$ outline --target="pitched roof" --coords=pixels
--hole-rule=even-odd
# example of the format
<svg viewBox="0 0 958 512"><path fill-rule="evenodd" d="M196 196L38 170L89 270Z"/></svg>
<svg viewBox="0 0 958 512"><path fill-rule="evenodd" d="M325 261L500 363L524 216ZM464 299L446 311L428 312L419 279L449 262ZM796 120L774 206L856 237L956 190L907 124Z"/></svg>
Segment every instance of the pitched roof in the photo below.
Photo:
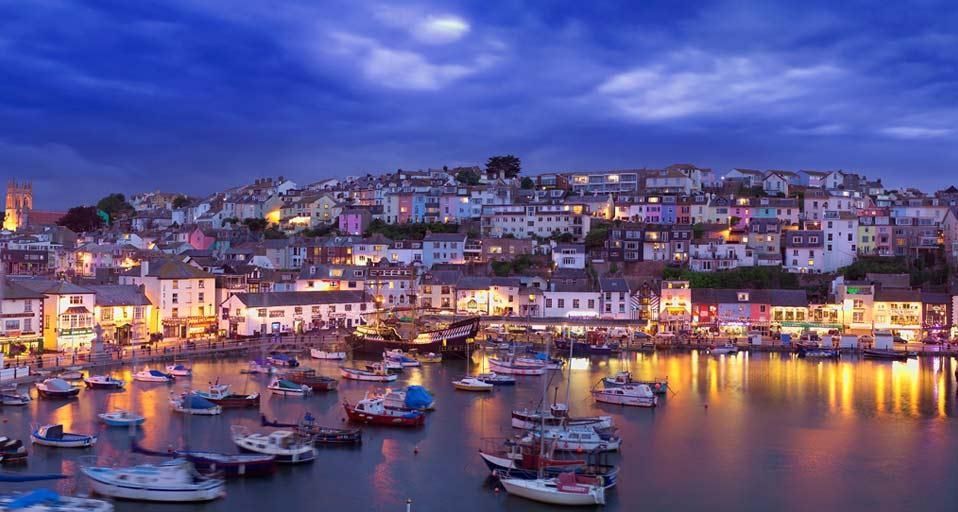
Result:
<svg viewBox="0 0 958 512"><path fill-rule="evenodd" d="M68 282L64 281L41 279L27 279L23 280L18 280L17 284L33 291L43 294L57 295L78 294L91 294L94 292L87 288L78 286Z"/></svg>
<svg viewBox="0 0 958 512"><path fill-rule="evenodd" d="M155 261L150 263L147 276L154 277L161 279L193 279L212 278L212 275L200 269L181 261L173 259L168 259L160 261Z"/></svg>
<svg viewBox="0 0 958 512"><path fill-rule="evenodd" d="M424 241L457 242L462 242L466 240L467 235L463 233L430 233L424 237Z"/></svg>
<svg viewBox="0 0 958 512"><path fill-rule="evenodd" d="M360 303L369 301L364 292L360 291L301 291L299 292L241 293L233 295L249 308L329 304Z"/></svg>
<svg viewBox="0 0 958 512"><path fill-rule="evenodd" d="M623 292L627 293L631 291L626 280L622 278L616 278L604 277L599 279L599 287L602 292Z"/></svg>
<svg viewBox="0 0 958 512"><path fill-rule="evenodd" d="M96 300L95 304L98 306L143 306L152 304L141 289L137 286L131 285L97 285L88 287L96 293Z"/></svg>
<svg viewBox="0 0 958 512"><path fill-rule="evenodd" d="M875 301L880 302L922 302L922 297L921 292L917 290L894 288L879 288L875 294Z"/></svg>

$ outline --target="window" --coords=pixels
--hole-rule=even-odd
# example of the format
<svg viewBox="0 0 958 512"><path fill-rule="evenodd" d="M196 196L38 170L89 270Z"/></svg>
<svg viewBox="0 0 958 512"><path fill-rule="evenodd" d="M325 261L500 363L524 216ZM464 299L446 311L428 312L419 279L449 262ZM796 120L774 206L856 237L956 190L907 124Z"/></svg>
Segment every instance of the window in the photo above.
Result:
<svg viewBox="0 0 958 512"><path fill-rule="evenodd" d="M588 307L590 310L594 310L595 306L595 302L594 299L588 299Z"/></svg>
<svg viewBox="0 0 958 512"><path fill-rule="evenodd" d="M33 331L32 324L32 318L27 318L23 320L23 331L27 332L31 332Z"/></svg>
<svg viewBox="0 0 958 512"><path fill-rule="evenodd" d="M198 288L200 289L204 289L205 285L205 284L204 280L200 279L198 282Z"/></svg>
<svg viewBox="0 0 958 512"><path fill-rule="evenodd" d="M173 318L177 318L178 316L178 308L172 308L171 313L171 317Z"/></svg>
<svg viewBox="0 0 958 512"><path fill-rule="evenodd" d="M579 309L580 307L580 303L579 299L573 299L573 308L575 309Z"/></svg>
<svg viewBox="0 0 958 512"><path fill-rule="evenodd" d="M112 320L113 318L113 308L111 307L104 307L101 311L101 319L104 320Z"/></svg>
<svg viewBox="0 0 958 512"><path fill-rule="evenodd" d="M303 309L301 306L298 306L294 307L294 314L299 315L300 315L303 313Z"/></svg>
<svg viewBox="0 0 958 512"><path fill-rule="evenodd" d="M31 300L25 300L24 303L24 312L32 312L32 305L33 301Z"/></svg>
<svg viewBox="0 0 958 512"><path fill-rule="evenodd" d="M178 295L177 293L173 293L172 296L172 304L178 304Z"/></svg>
<svg viewBox="0 0 958 512"><path fill-rule="evenodd" d="M203 302L204 300L204 294L203 292L199 292L198 295L198 300L199 302Z"/></svg>
<svg viewBox="0 0 958 512"><path fill-rule="evenodd" d="M82 296L76 295L72 296L71 295L68 302L72 305L82 305Z"/></svg>
<svg viewBox="0 0 958 512"><path fill-rule="evenodd" d="M172 289L178 289L179 281L177 280L173 280L172 283Z"/></svg>
<svg viewBox="0 0 958 512"><path fill-rule="evenodd" d="M563 308L565 307L565 303L564 299L557 299L557 304L558 308Z"/></svg>
<svg viewBox="0 0 958 512"><path fill-rule="evenodd" d="M318 306L312 306L311 308L311 312L313 315L317 315L320 314L320 307Z"/></svg>
<svg viewBox="0 0 958 512"><path fill-rule="evenodd" d="M266 318L267 316L267 309L258 309L257 312L257 316L260 318Z"/></svg>
<svg viewBox="0 0 958 512"><path fill-rule="evenodd" d="M7 319L4 323L5 327L5 331L20 331L20 321L16 319L12 320Z"/></svg>
<svg viewBox="0 0 958 512"><path fill-rule="evenodd" d="M345 304L344 307L344 311L349 312L353 311L352 310L352 305L350 304Z"/></svg>
<svg viewBox="0 0 958 512"><path fill-rule="evenodd" d="M144 307L140 306L136 306L133 311L134 319L135 320L140 320L143 318L144 314Z"/></svg>
<svg viewBox="0 0 958 512"><path fill-rule="evenodd" d="M551 298L547 298L545 302L546 302L546 307L548 308L552 308L553 306L553 302Z"/></svg>

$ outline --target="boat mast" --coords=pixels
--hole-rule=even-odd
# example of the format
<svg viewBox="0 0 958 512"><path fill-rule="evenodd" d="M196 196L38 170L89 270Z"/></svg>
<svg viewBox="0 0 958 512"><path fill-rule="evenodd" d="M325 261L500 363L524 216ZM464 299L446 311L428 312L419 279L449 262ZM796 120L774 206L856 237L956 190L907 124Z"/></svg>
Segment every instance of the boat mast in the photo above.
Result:
<svg viewBox="0 0 958 512"><path fill-rule="evenodd" d="M570 346L568 362L568 371L566 391L566 397L565 401L567 409L567 411L570 406L571 380L572 364L573 353L574 347L574 341L570 341Z"/></svg>

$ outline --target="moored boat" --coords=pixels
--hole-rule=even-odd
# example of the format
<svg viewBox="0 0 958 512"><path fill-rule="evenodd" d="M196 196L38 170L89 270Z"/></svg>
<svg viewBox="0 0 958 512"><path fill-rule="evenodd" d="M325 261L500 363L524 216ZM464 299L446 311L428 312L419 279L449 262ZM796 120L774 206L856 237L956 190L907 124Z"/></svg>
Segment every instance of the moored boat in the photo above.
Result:
<svg viewBox="0 0 958 512"><path fill-rule="evenodd" d="M266 360L268 363L278 367L293 368L300 366L300 364L296 357L285 354L274 353L268 356Z"/></svg>
<svg viewBox="0 0 958 512"><path fill-rule="evenodd" d="M384 405L388 408L421 410L423 411L435 409L435 399L431 393L422 386L416 385L412 385L403 390L386 389L385 393L383 393Z"/></svg>
<svg viewBox="0 0 958 512"><path fill-rule="evenodd" d="M4 510L28 512L112 512L114 509L112 504L105 501L80 497L62 496L53 491L45 489L39 489L28 492L5 494L0 495L0 510Z"/></svg>
<svg viewBox="0 0 958 512"><path fill-rule="evenodd" d="M274 378L267 387L272 394L287 397L304 397L313 391L309 386L300 384L284 379Z"/></svg>
<svg viewBox="0 0 958 512"><path fill-rule="evenodd" d="M368 371L355 368L341 367L340 370L342 377L346 379L353 380L381 382L389 382L397 380L398 375L381 370L377 371Z"/></svg>
<svg viewBox="0 0 958 512"><path fill-rule="evenodd" d="M174 411L192 415L205 415L207 416L218 415L222 413L222 407L213 403L199 395L195 393L187 393L179 395L175 394L171 396L170 403Z"/></svg>
<svg viewBox="0 0 958 512"><path fill-rule="evenodd" d="M19 392L16 385L0 390L0 406L24 406L31 402L32 400L29 394Z"/></svg>
<svg viewBox="0 0 958 512"><path fill-rule="evenodd" d="M73 380L81 380L85 377L80 366L73 366L72 367L68 367L58 374L57 377L68 381Z"/></svg>
<svg viewBox="0 0 958 512"><path fill-rule="evenodd" d="M601 382L605 388L609 388L640 384L644 384L649 386L653 393L658 394L665 394L668 390L668 381L667 377L647 381L634 379L631 373L627 371L621 371L611 376L603 378Z"/></svg>
<svg viewBox="0 0 958 512"><path fill-rule="evenodd" d="M543 375L546 371L545 365L537 366L532 366L517 364L513 361L492 358L488 360L489 367L495 372L503 374L512 375L536 376Z"/></svg>
<svg viewBox="0 0 958 512"><path fill-rule="evenodd" d="M412 356L418 361L423 364L440 363L442 362L442 355L440 354L430 352L423 354L412 354Z"/></svg>
<svg viewBox="0 0 958 512"><path fill-rule="evenodd" d="M366 364L365 367L367 371L375 371L373 372L385 371L389 373L398 374L403 373L404 368L400 362L386 359L382 361L373 363Z"/></svg>
<svg viewBox="0 0 958 512"><path fill-rule="evenodd" d="M183 459L175 459L158 465L143 465L117 468L107 467L81 467L81 471L89 480L93 491L98 494L115 498L144 501L163 502L201 502L215 500L225 495L225 482L221 479L204 476L198 473L191 463Z"/></svg>
<svg viewBox="0 0 958 512"><path fill-rule="evenodd" d="M82 448L91 447L96 444L97 436L93 435L81 434L64 432L62 424L49 424L36 427L31 434L31 441L35 444L46 446L62 448Z"/></svg>
<svg viewBox="0 0 958 512"><path fill-rule="evenodd" d="M299 423L292 424L288 423L281 423L277 421L270 421L263 415L261 415L261 425L270 427L285 428L293 429L296 433L302 437L310 439L315 445L349 445L362 443L362 431L359 429L343 429L323 426L316 423L314 418L311 414L307 412Z"/></svg>
<svg viewBox="0 0 958 512"><path fill-rule="evenodd" d="M220 474L228 478L268 475L274 473L276 468L275 456L258 454L227 454L216 452L193 450L179 450L163 452L145 449L134 440L131 440L131 450L135 453L163 457L176 457L185 459L191 463L197 471L203 474Z"/></svg>
<svg viewBox="0 0 958 512"><path fill-rule="evenodd" d="M275 456L276 462L282 463L293 464L313 462L316 456L316 451L312 443L291 431L285 430L279 430L267 434L259 433L250 433L243 427L234 425L231 429L232 441L243 451Z"/></svg>
<svg viewBox="0 0 958 512"><path fill-rule="evenodd" d="M496 474L504 488L509 494L544 503L556 505L575 506L601 505L605 504L605 488L600 477L591 477L570 472L564 472L553 478L522 479L510 477L509 472L497 472Z"/></svg>
<svg viewBox="0 0 958 512"><path fill-rule="evenodd" d="M451 382L455 388L455 389L464 391L485 392L492 391L494 388L494 384L485 381L475 377L468 376Z"/></svg>
<svg viewBox="0 0 958 512"><path fill-rule="evenodd" d="M248 363L247 369L241 369L241 373L246 374L260 374L271 375L278 372L277 368L276 368L265 361L259 360L253 360Z"/></svg>
<svg viewBox="0 0 958 512"><path fill-rule="evenodd" d="M27 450L22 440L12 439L5 436L0 436L0 464L8 465L9 464L25 464L27 460L28 454Z"/></svg>
<svg viewBox="0 0 958 512"><path fill-rule="evenodd" d="M139 425L145 422L145 416L124 410L118 410L114 411L97 414L102 422L109 426L123 427L133 425Z"/></svg>
<svg viewBox="0 0 958 512"><path fill-rule="evenodd" d="M383 354L384 360L398 363L402 368L413 367L418 367L422 365L418 360L408 355L400 349L391 349L393 350L388 350Z"/></svg>
<svg viewBox="0 0 958 512"><path fill-rule="evenodd" d="M497 386L511 386L516 384L516 380L514 377L507 375L500 375L493 372L486 373L482 373L475 376L476 379Z"/></svg>
<svg viewBox="0 0 958 512"><path fill-rule="evenodd" d="M64 399L77 397L81 389L73 386L64 380L57 378L50 378L37 383L36 386L40 397L51 399Z"/></svg>
<svg viewBox="0 0 958 512"><path fill-rule="evenodd" d="M613 427L613 420L611 416L573 417L568 416L568 409L561 404L555 404L547 411L524 409L512 411L512 428L527 430L537 429L544 425L546 428L565 426L586 426L597 429L607 429Z"/></svg>
<svg viewBox="0 0 958 512"><path fill-rule="evenodd" d="M617 451L621 445L621 439L616 432L606 433L600 433L596 429L588 427L572 427L559 429L545 429L544 434L544 442L553 443L555 451L587 452L596 451ZM538 446L544 433L532 431L519 441L523 444Z"/></svg>
<svg viewBox="0 0 958 512"><path fill-rule="evenodd" d="M870 359L900 361L906 361L908 358L908 354L904 352L901 352L889 349L865 349L863 352L863 356L868 359Z"/></svg>
<svg viewBox="0 0 958 512"><path fill-rule="evenodd" d="M173 375L156 370L148 369L144 369L134 374L133 379L142 382L150 382L169 383L173 382L175 378Z"/></svg>
<svg viewBox="0 0 958 512"><path fill-rule="evenodd" d="M622 405L642 407L655 407L657 404L657 398L650 387L645 384L632 384L609 388L597 389L592 390L593 398L598 402Z"/></svg>
<svg viewBox="0 0 958 512"><path fill-rule="evenodd" d="M414 427L424 426L426 416L420 411L405 409L394 409L385 407L383 398L378 396L367 396L355 404L351 404L348 400L342 403L350 421L369 424L385 426Z"/></svg>
<svg viewBox="0 0 958 512"><path fill-rule="evenodd" d="M174 364L172 365L167 365L165 368L167 373L176 377L188 377L192 376L192 369L182 364Z"/></svg>
<svg viewBox="0 0 958 512"><path fill-rule="evenodd" d="M314 369L298 369L289 371L284 374L285 379L297 384L309 386L312 391L331 391L336 389L338 385L338 381L334 378L318 375Z"/></svg>
<svg viewBox="0 0 958 512"><path fill-rule="evenodd" d="M728 355L737 354L739 350L737 346L729 343L722 345L713 347L708 350L711 355Z"/></svg>
<svg viewBox="0 0 958 512"><path fill-rule="evenodd" d="M479 330L479 318L475 317L451 323L444 327L433 330L420 332L412 339L404 339L394 327L384 324L359 326L347 339L355 352L370 355L379 355L388 350L398 349L408 352L416 351L422 353L432 352L446 356L454 355L460 358L465 353L468 340L475 338Z"/></svg>
<svg viewBox="0 0 958 512"><path fill-rule="evenodd" d="M118 390L122 390L126 384L123 380L117 379L107 375L92 375L84 379L85 386L89 389Z"/></svg>
<svg viewBox="0 0 958 512"><path fill-rule="evenodd" d="M540 455L540 447L521 444L512 440L488 439L487 447L479 450L480 457L491 472L500 471L508 471L510 476L514 478L531 479L538 478L540 469L544 477L556 477L559 473L572 471L578 474L603 478L603 484L607 489L615 486L617 482L618 467L614 465L594 463L591 459L595 459L600 455L596 453L590 454L587 459L556 458L551 443Z"/></svg>
<svg viewBox="0 0 958 512"><path fill-rule="evenodd" d="M243 408L258 407L260 402L260 393L244 394L231 393L230 385L213 383L206 392L194 391L193 393L223 408Z"/></svg>
<svg viewBox="0 0 958 512"><path fill-rule="evenodd" d="M322 349L314 348L310 348L310 354L311 358L315 359L326 360L342 360L346 359L346 352L342 351L329 351Z"/></svg>
<svg viewBox="0 0 958 512"><path fill-rule="evenodd" d="M836 349L819 348L807 349L803 347L800 347L798 353L798 358L819 359L836 359L840 357L840 352Z"/></svg>

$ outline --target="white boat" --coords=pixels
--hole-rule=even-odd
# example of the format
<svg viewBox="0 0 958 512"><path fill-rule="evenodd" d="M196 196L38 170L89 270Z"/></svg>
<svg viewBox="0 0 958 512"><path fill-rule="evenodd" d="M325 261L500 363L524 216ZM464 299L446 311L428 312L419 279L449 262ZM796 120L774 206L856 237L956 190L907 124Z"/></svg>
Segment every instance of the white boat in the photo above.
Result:
<svg viewBox="0 0 958 512"><path fill-rule="evenodd" d="M311 393L312 389L310 386L306 385L297 384L289 380L274 378L267 387L272 394L287 397L304 397Z"/></svg>
<svg viewBox="0 0 958 512"><path fill-rule="evenodd" d="M14 510L24 512L112 512L114 508L111 503L100 500L78 497L62 496L53 491L45 489L38 489L29 492L0 495L0 510Z"/></svg>
<svg viewBox="0 0 958 512"><path fill-rule="evenodd" d="M489 372L487 373L482 373L475 376L476 379L491 384L499 386L508 386L515 385L516 379L513 377L505 375L499 375L494 372Z"/></svg>
<svg viewBox="0 0 958 512"><path fill-rule="evenodd" d="M420 367L421 363L416 359L406 354L400 349L386 351L383 355L385 360L397 363L403 368L410 367Z"/></svg>
<svg viewBox="0 0 958 512"><path fill-rule="evenodd" d="M107 375L92 375L84 379L84 383L88 389L99 389L120 390L124 389L125 383L123 380L117 379Z"/></svg>
<svg viewBox="0 0 958 512"><path fill-rule="evenodd" d="M19 392L15 384L12 386L6 387L0 390L0 406L23 406L28 404L32 400L29 394Z"/></svg>
<svg viewBox="0 0 958 512"><path fill-rule="evenodd" d="M496 373L511 375L517 375L536 376L543 375L546 371L546 365L536 366L532 366L518 365L511 361L502 360L494 358L490 358L488 362L490 369Z"/></svg>
<svg viewBox="0 0 958 512"><path fill-rule="evenodd" d="M569 417L568 408L565 404L553 404L548 411L533 410L527 409L513 410L511 422L513 428L526 430L539 429L543 424L548 428L565 426L574 427L587 427L599 430L613 428L613 418L607 415L586 417Z"/></svg>
<svg viewBox="0 0 958 512"><path fill-rule="evenodd" d="M495 386L492 384L475 377L464 377L460 379L452 382L455 388L459 390L468 391L485 392L493 390Z"/></svg>
<svg viewBox="0 0 958 512"><path fill-rule="evenodd" d="M275 456L278 463L287 463L291 464L312 462L316 456L316 451L309 439L299 437L295 433L285 430L278 430L268 434L258 433L251 433L241 426L235 425L230 429L233 442L243 451Z"/></svg>
<svg viewBox="0 0 958 512"><path fill-rule="evenodd" d="M616 434L600 434L594 428L586 427L576 427L560 429L545 429L545 440L553 444L555 451L590 452L594 450L605 451L617 451L621 445L621 438ZM541 432L531 432L520 441L525 444L539 443Z"/></svg>
<svg viewBox="0 0 958 512"><path fill-rule="evenodd" d="M97 436L93 435L81 434L64 432L62 424L49 424L36 427L31 434L31 440L35 444L53 447L66 448L82 448L91 447L96 444Z"/></svg>
<svg viewBox="0 0 958 512"><path fill-rule="evenodd" d="M241 370L241 373L248 374L262 374L271 375L279 372L275 367L266 362L259 360L249 361L247 369Z"/></svg>
<svg viewBox="0 0 958 512"><path fill-rule="evenodd" d="M386 408L399 409L409 409L425 411L435 409L435 399L423 386L410 386L405 390L395 390L387 388L381 396Z"/></svg>
<svg viewBox="0 0 958 512"><path fill-rule="evenodd" d="M188 377L192 376L192 370L191 368L181 364L176 364L172 365L167 365L166 368L167 373L176 377Z"/></svg>
<svg viewBox="0 0 958 512"><path fill-rule="evenodd" d="M158 370L144 369L134 374L133 379L142 382L157 382L168 383L173 382L175 377L170 374L162 372Z"/></svg>
<svg viewBox="0 0 958 512"><path fill-rule="evenodd" d="M340 369L342 377L346 379L363 381L386 382L397 381L398 375L386 372L381 370L377 371L369 371L353 368L341 367Z"/></svg>
<svg viewBox="0 0 958 512"><path fill-rule="evenodd" d="M58 374L58 377L65 380L81 380L85 377L82 371L82 367L76 366L71 366L73 367L68 367Z"/></svg>
<svg viewBox="0 0 958 512"><path fill-rule="evenodd" d="M650 387L645 384L631 384L616 387L601 389L593 389L592 394L596 402L642 407L655 407L657 404L657 398Z"/></svg>
<svg viewBox="0 0 958 512"><path fill-rule="evenodd" d="M175 459L161 464L117 468L103 467L81 467L81 471L90 481L92 490L100 495L123 499L159 502L201 502L215 500L225 495L225 482L221 479L202 476L196 472L192 465L184 459Z"/></svg>
<svg viewBox="0 0 958 512"><path fill-rule="evenodd" d="M172 395L170 401L171 407L177 412L194 415L218 415L222 413L222 407L211 402L203 397L193 393L181 395Z"/></svg>
<svg viewBox="0 0 958 512"><path fill-rule="evenodd" d="M384 359L383 361L367 364L365 369L368 371L386 371L390 373L402 373L404 370L402 363L398 361L389 359Z"/></svg>
<svg viewBox="0 0 958 512"><path fill-rule="evenodd" d="M65 380L57 378L49 378L36 383L36 386L39 396L43 398L54 399L74 398L78 396L80 388L73 386Z"/></svg>
<svg viewBox="0 0 958 512"><path fill-rule="evenodd" d="M720 346L714 347L709 350L709 353L713 355L725 355L736 354L739 350L737 346L732 344L725 344Z"/></svg>
<svg viewBox="0 0 958 512"><path fill-rule="evenodd" d="M323 360L342 360L346 359L346 352L340 351L328 351L315 348L310 349L310 354L311 358Z"/></svg>
<svg viewBox="0 0 958 512"><path fill-rule="evenodd" d="M120 426L139 425L145 422L145 416L124 410L118 410L114 411L97 414L101 421L109 426Z"/></svg>
<svg viewBox="0 0 958 512"><path fill-rule="evenodd" d="M508 477L508 472L496 472L507 493L535 501L554 505L575 506L605 505L605 490L601 477L593 477L576 474L572 472L561 473L555 478L520 479Z"/></svg>

